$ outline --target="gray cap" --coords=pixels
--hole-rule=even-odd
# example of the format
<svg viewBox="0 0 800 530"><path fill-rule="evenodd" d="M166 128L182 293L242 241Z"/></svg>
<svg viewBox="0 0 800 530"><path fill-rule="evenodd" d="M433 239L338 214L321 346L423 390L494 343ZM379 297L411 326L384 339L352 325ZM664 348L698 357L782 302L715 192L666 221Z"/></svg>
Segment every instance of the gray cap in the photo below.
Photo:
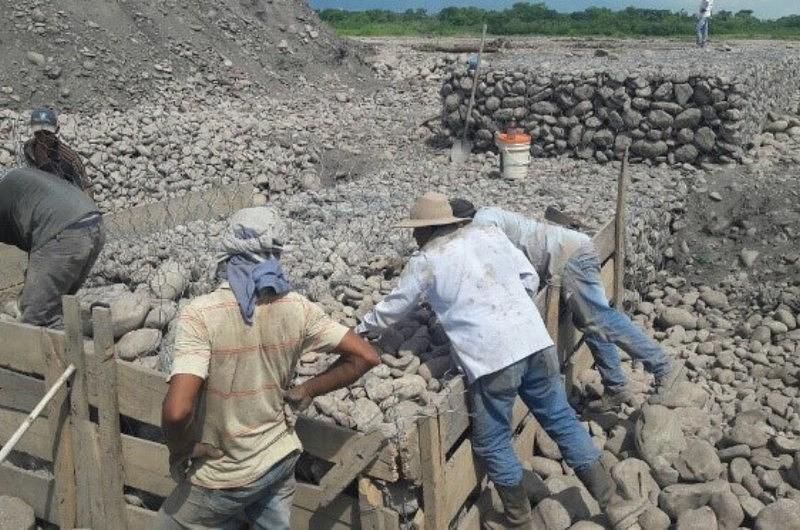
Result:
<svg viewBox="0 0 800 530"><path fill-rule="evenodd" d="M34 131L45 130L53 132L56 132L58 127L57 115L54 109L46 108L35 109L31 114L30 125Z"/></svg>

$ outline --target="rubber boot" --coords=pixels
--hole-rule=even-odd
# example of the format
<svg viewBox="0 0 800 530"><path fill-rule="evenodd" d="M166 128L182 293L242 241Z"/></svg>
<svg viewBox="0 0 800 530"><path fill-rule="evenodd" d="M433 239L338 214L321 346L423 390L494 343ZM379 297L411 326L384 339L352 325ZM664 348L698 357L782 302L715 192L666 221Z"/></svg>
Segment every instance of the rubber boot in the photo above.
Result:
<svg viewBox="0 0 800 530"><path fill-rule="evenodd" d="M511 530L534 530L532 516L532 512L530 502L526 491L522 483L515 486L507 486L495 485L496 490L502 502L504 510L502 520L497 522L500 526L485 526L485 528L501 528Z"/></svg>
<svg viewBox="0 0 800 530"><path fill-rule="evenodd" d="M592 496L596 499L601 509L607 516L613 530L626 530L636 524L638 516L646 510L648 503L645 499L624 500L617 492L616 484L610 474L598 460L588 468L576 473Z"/></svg>

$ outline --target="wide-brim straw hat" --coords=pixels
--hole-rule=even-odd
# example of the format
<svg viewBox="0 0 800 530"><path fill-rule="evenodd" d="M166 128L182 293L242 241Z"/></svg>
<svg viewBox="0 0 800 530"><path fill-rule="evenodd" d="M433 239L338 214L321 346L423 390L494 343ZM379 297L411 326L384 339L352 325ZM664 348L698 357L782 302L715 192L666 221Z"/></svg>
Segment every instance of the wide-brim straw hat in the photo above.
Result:
<svg viewBox="0 0 800 530"><path fill-rule="evenodd" d="M445 195L434 192L428 192L417 199L411 209L409 218L398 222L394 227L401 228L418 228L430 226L440 226L454 224L470 220L456 217L454 215L448 199Z"/></svg>

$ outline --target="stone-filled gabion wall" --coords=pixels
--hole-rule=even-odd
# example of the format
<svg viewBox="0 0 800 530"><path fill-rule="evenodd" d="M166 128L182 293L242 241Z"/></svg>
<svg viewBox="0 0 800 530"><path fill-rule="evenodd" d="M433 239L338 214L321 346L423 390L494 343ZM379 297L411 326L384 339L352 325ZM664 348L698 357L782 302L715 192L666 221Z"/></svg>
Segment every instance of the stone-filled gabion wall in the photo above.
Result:
<svg viewBox="0 0 800 530"><path fill-rule="evenodd" d="M800 79L800 59L791 57L763 66L744 67L736 76L694 75L675 71L668 73L647 69L640 73L623 70L590 70L575 74L546 73L538 66L497 67L479 74L471 131L478 149L492 148L495 131L502 130L512 119L533 136L532 155L538 158L566 154L602 162L619 158L628 146L633 161L666 162L670 164L741 161L750 142L760 132L769 112L786 109ZM441 90L444 123L451 135L461 135L473 80L465 66L456 68L445 77Z"/></svg>

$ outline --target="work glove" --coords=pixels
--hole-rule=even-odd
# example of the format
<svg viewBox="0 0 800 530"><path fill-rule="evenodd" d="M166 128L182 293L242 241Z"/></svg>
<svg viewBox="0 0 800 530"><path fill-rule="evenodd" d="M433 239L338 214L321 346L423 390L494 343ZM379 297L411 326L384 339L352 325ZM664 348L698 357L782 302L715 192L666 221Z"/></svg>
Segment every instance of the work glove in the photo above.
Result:
<svg viewBox="0 0 800 530"><path fill-rule="evenodd" d="M182 452L170 452L169 463L170 475L178 484L186 479L187 474L191 468L194 461L204 458L218 458L223 456L223 452L217 448L211 445L203 443L195 443L190 453Z"/></svg>
<svg viewBox="0 0 800 530"><path fill-rule="evenodd" d="M290 427L294 427L298 415L307 409L311 404L313 399L301 385L287 390L283 391L284 407L284 414L286 422Z"/></svg>

